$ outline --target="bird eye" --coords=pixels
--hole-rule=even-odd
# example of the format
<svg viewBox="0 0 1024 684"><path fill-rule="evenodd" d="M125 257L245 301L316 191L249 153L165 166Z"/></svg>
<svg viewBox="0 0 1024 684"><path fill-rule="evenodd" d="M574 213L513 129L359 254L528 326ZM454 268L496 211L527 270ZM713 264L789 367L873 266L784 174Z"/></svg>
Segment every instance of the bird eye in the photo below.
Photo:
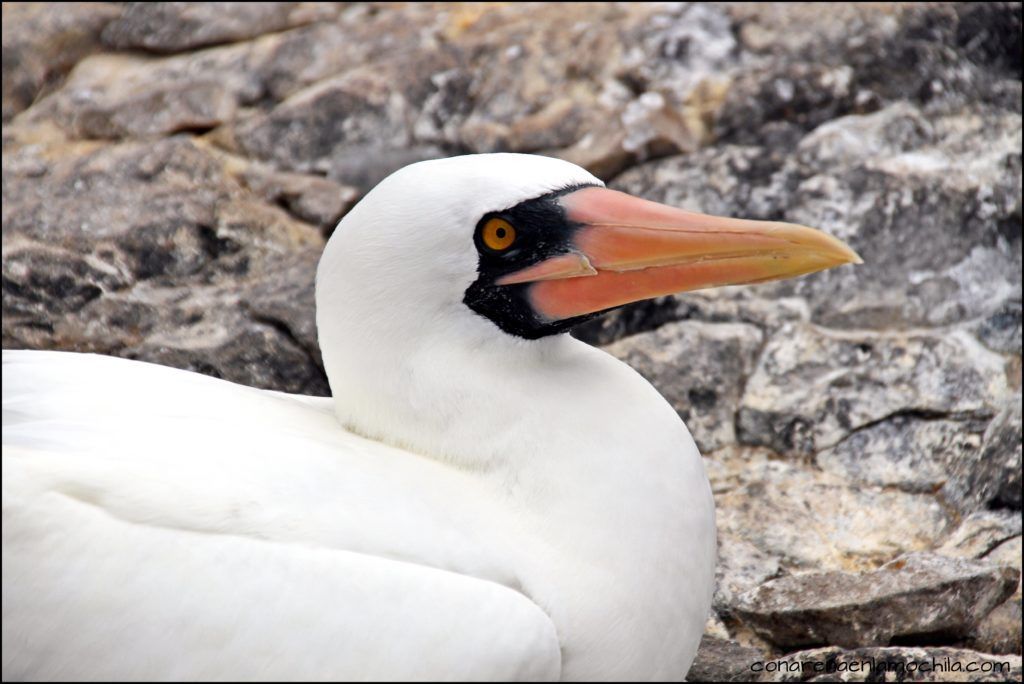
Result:
<svg viewBox="0 0 1024 684"><path fill-rule="evenodd" d="M481 237L484 244L487 248L496 251L503 251L509 248L515 240L516 236L515 228L507 221L503 219L495 217L488 220L483 227Z"/></svg>

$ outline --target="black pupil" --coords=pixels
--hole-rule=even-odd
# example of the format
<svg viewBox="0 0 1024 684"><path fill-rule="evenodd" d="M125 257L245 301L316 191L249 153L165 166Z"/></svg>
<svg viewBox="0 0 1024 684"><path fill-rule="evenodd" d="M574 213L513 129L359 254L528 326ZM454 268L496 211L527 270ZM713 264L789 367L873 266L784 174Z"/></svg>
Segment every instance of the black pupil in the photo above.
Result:
<svg viewBox="0 0 1024 684"><path fill-rule="evenodd" d="M506 233L505 228L501 227L499 227L496 232L496 236L501 239L503 239L506 235Z"/></svg>

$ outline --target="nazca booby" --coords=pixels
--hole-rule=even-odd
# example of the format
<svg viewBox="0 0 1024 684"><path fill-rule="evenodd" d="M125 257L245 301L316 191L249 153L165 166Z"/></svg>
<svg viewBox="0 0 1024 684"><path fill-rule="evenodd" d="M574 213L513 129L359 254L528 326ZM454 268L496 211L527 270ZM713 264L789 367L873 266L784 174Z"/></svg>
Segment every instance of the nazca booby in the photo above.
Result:
<svg viewBox="0 0 1024 684"><path fill-rule="evenodd" d="M712 600L716 539L712 496L699 453L681 418L650 384L622 362L565 334L573 324L621 304L666 293L800 275L859 259L844 243L807 227L703 216L610 191L590 173L565 161L531 155L487 154L419 162L387 177L344 217L325 248L317 273L317 326L333 399L266 391L147 363L84 354L20 351L3 354L3 679L682 679L694 658Z"/></svg>

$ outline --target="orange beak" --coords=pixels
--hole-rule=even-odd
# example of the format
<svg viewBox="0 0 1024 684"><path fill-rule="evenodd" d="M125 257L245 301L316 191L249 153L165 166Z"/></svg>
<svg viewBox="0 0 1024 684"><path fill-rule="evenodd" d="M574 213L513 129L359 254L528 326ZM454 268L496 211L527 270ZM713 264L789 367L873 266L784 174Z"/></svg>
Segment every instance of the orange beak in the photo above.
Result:
<svg viewBox="0 0 1024 684"><path fill-rule="evenodd" d="M496 281L500 285L532 283L527 294L536 313L552 321L589 314L647 298L710 287L763 282L802 275L848 263L861 263L860 257L843 242L820 231L794 224L715 217L686 211L603 188L583 188L559 199L569 221L579 226L573 238L573 250L508 275Z"/></svg>

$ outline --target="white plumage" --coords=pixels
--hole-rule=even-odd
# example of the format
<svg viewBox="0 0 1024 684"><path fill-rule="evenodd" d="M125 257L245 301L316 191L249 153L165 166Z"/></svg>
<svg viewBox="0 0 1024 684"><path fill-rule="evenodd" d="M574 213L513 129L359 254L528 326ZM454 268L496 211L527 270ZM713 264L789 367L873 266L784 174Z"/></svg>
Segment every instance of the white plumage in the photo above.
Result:
<svg viewBox="0 0 1024 684"><path fill-rule="evenodd" d="M714 505L700 456L684 424L652 386L621 362L562 333L531 339L508 333L466 305L467 290L485 270L473 241L481 217L564 188L601 185L590 173L563 161L522 155L480 155L415 164L388 177L344 218L325 250L317 281L317 328L334 399L284 395L140 362L71 353L3 352L3 679L682 679L694 658L712 596L715 548Z"/></svg>

